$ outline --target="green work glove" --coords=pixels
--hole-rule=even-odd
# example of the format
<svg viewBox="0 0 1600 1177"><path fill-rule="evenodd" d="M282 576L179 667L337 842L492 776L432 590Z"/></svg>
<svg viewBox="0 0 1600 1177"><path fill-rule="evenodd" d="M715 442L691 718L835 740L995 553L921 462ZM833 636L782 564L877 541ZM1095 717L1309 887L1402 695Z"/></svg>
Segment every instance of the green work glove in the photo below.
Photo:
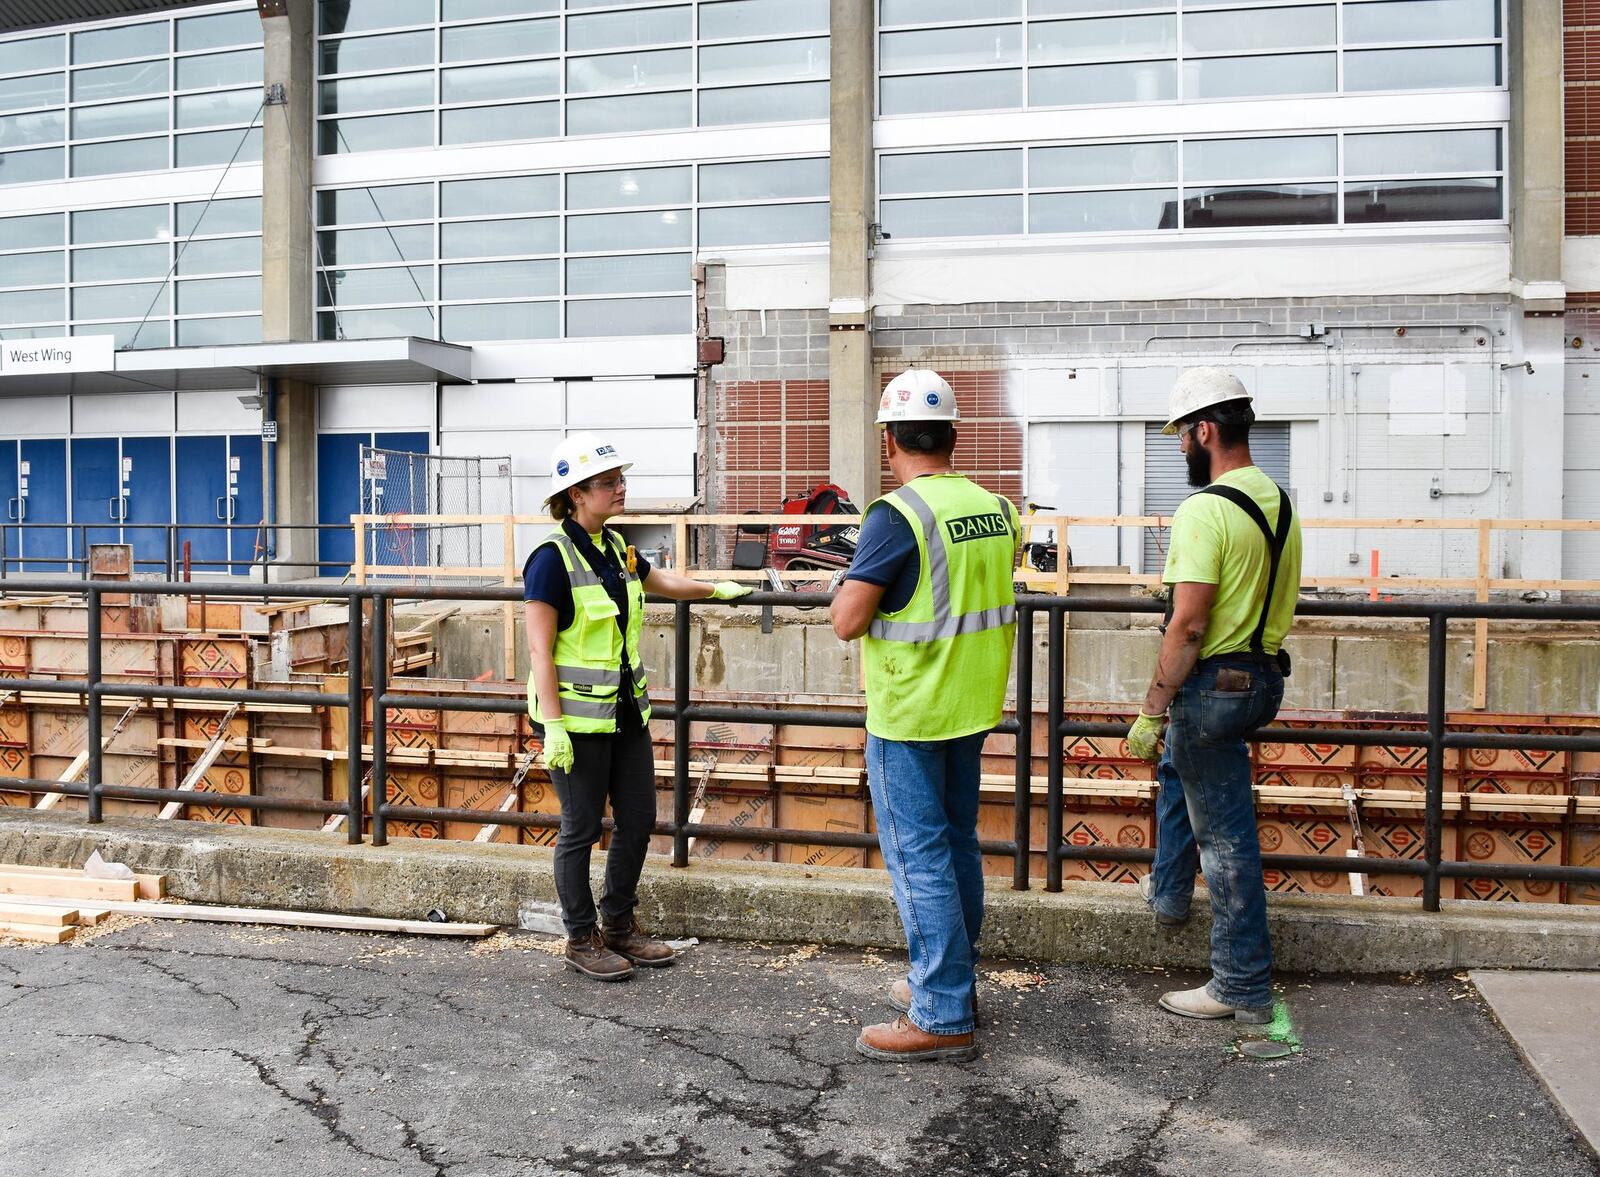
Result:
<svg viewBox="0 0 1600 1177"><path fill-rule="evenodd" d="M1167 718L1165 714L1154 716L1146 715L1141 711L1138 717L1131 727L1126 737L1127 746L1131 754L1140 759L1153 763L1159 759Z"/></svg>
<svg viewBox="0 0 1600 1177"><path fill-rule="evenodd" d="M722 601L733 601L749 595L754 590L750 586L731 581L714 581L711 599Z"/></svg>
<svg viewBox="0 0 1600 1177"><path fill-rule="evenodd" d="M570 771L574 762L574 750L570 737L565 728L563 721L558 719L544 719L543 760L546 768Z"/></svg>

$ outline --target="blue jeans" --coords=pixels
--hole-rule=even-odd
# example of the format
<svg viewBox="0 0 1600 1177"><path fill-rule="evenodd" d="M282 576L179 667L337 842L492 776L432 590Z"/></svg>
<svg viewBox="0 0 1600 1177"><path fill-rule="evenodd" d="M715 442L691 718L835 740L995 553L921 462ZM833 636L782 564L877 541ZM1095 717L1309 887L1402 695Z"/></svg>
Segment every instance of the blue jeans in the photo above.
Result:
<svg viewBox="0 0 1600 1177"><path fill-rule="evenodd" d="M949 741L907 742L885 740L868 734L866 747L867 773L881 848L906 936L910 958L911 1022L928 1033L946 1035L969 1033L974 1027L973 1000L977 947L983 916L983 873L977 833L981 753L986 732Z"/></svg>
<svg viewBox="0 0 1600 1177"><path fill-rule="evenodd" d="M1181 918L1188 912L1198 870L1204 870L1213 912L1210 993L1214 999L1236 1007L1257 1008L1271 1005L1271 953L1249 751L1244 737L1275 717L1283 696L1283 678L1275 666L1222 656L1202 661L1181 686L1170 707L1164 752L1156 770L1160 784L1156 801L1157 835L1151 905L1160 914ZM1217 672L1227 667L1249 672L1253 686L1243 691L1216 691Z"/></svg>

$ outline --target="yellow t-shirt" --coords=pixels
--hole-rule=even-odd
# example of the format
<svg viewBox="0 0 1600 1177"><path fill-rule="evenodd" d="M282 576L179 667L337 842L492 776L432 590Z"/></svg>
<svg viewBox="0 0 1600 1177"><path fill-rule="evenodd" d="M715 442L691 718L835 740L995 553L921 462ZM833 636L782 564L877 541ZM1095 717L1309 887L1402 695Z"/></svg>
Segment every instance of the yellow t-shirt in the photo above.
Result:
<svg viewBox="0 0 1600 1177"><path fill-rule="evenodd" d="M1215 584L1217 589L1200 654L1201 658L1250 650L1250 641L1259 617L1270 568L1270 549L1258 526L1240 507L1217 495L1197 493L1182 502L1174 516L1163 580L1168 585L1183 583ZM1263 640L1265 653L1276 653L1292 624L1301 576L1302 539L1298 517L1294 517L1283 549ZM1257 503L1274 532L1277 528L1280 499L1278 486L1255 465L1224 473L1214 483L1240 489Z"/></svg>

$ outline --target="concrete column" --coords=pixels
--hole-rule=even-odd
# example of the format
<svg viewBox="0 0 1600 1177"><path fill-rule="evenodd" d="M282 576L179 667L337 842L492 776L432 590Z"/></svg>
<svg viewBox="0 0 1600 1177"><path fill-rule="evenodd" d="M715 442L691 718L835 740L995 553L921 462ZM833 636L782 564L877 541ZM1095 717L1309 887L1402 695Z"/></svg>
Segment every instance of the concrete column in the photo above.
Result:
<svg viewBox="0 0 1600 1177"><path fill-rule="evenodd" d="M263 146L263 234L262 325L264 342L315 340L314 256L311 178L314 160L314 0L258 0L263 23L265 100ZM279 380L267 405L278 425L278 441L273 445L274 521L280 525L316 523L316 389L300 382ZM315 532L278 529L276 533L275 556L285 564L273 570L272 579L289 580L315 576L315 566L293 562L315 560L317 548Z"/></svg>
<svg viewBox="0 0 1600 1177"><path fill-rule="evenodd" d="M1559 518L1563 515L1564 345L1561 255L1564 232L1564 129L1562 113L1562 8L1560 0L1510 0L1507 63L1511 97L1508 187L1511 213L1513 310L1521 310L1521 322L1514 325L1511 362L1528 365L1507 370L1504 404L1508 427L1511 512L1523 518ZM1561 534L1530 532L1510 539L1507 552L1516 576L1541 579L1561 576Z"/></svg>
<svg viewBox="0 0 1600 1177"><path fill-rule="evenodd" d="M275 394L268 399L278 423L278 440L275 446L275 519L280 524L311 524L317 522L316 483L316 388L303 382L282 379L275 382ZM312 562L318 557L317 533L309 530L279 529L276 533L276 558L282 565L273 569L272 580L294 580L317 576L318 570Z"/></svg>
<svg viewBox="0 0 1600 1177"><path fill-rule="evenodd" d="M831 170L829 349L830 411L830 478L863 507L880 491L879 442L874 424L878 395L872 369L870 268L875 201L873 146L873 113L875 109L874 0L830 0L831 24L830 138Z"/></svg>
<svg viewBox="0 0 1600 1177"><path fill-rule="evenodd" d="M263 259L262 302L263 340L268 342L314 340L312 189L314 77L313 34L313 0L260 0L264 36L264 82L267 89L263 141ZM276 87L282 87L282 102L276 101Z"/></svg>

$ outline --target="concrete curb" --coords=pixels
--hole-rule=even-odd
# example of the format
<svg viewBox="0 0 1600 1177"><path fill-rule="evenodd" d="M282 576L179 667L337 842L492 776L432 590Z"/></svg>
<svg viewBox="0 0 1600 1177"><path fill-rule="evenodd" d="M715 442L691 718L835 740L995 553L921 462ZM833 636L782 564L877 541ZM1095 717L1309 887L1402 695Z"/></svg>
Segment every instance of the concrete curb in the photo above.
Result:
<svg viewBox="0 0 1600 1177"><path fill-rule="evenodd" d="M142 871L167 874L171 894L188 901L416 918L437 906L455 919L517 924L522 907L555 901L549 849L401 839L381 848L350 845L329 834L121 818L90 827L75 813L38 813L0 809L0 862L51 865L81 864L93 849ZM1600 969L1600 909L1446 901L1440 914L1425 914L1414 899L1273 896L1268 904L1277 968L1292 972L1398 973L1459 968ZM652 858L641 885L641 917L653 931L676 936L897 948L905 944L886 878L880 871L696 861L687 871ZM1011 891L1002 880L991 880L986 903L985 955L1051 962L1205 968L1211 923L1202 910L1178 933L1160 931L1132 886L1070 882L1059 894Z"/></svg>

